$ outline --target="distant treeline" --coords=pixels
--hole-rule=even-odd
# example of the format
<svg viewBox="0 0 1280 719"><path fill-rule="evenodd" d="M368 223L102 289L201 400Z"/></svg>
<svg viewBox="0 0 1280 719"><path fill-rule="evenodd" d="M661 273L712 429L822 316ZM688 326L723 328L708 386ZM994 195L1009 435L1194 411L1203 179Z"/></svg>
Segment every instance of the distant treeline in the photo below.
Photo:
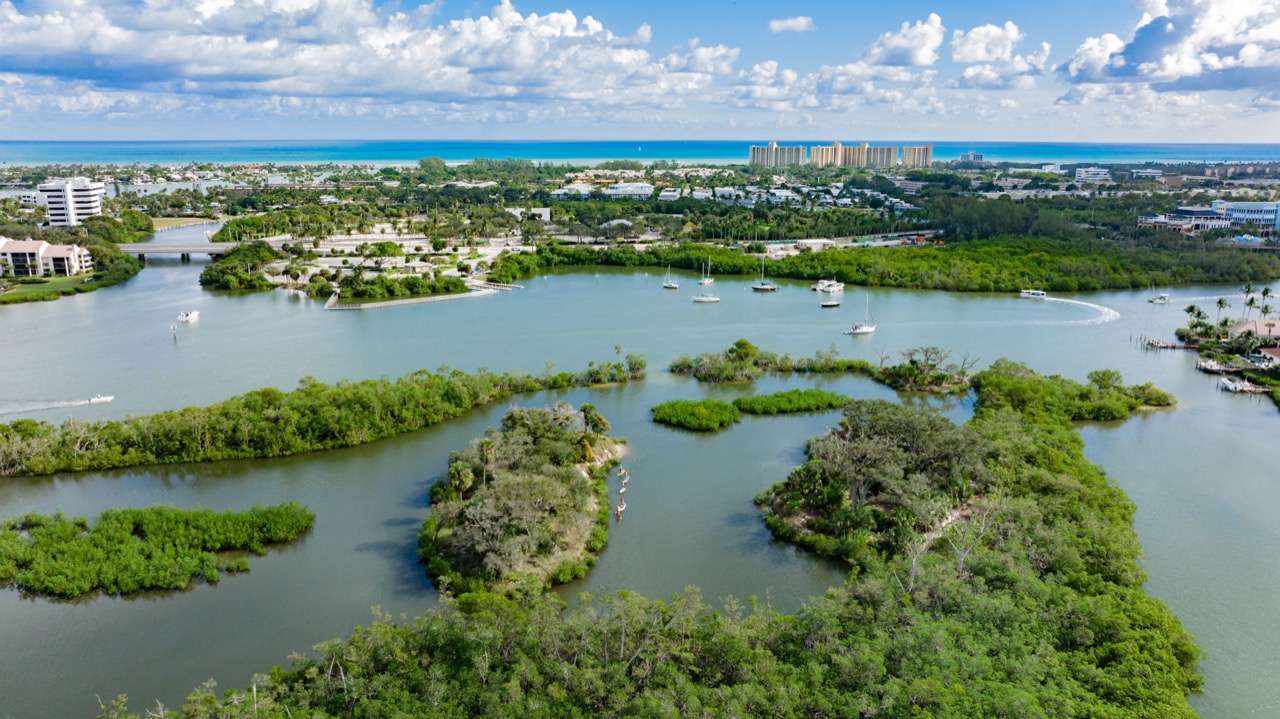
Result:
<svg viewBox="0 0 1280 719"><path fill-rule="evenodd" d="M1127 247L1111 242L1084 238L1069 240L1005 236L955 243L942 247L855 248L804 253L766 262L765 272L769 277L808 280L832 278L854 285L984 292L1015 292L1029 287L1059 292L1141 288L1179 284L1260 281L1280 278L1280 258L1265 253L1250 253L1224 248L1209 248L1204 250ZM721 247L693 244L637 250L630 246L601 249L572 246L544 246L534 253L513 253L498 258L488 278L497 282L509 282L554 268L597 265L628 267L671 267L696 271L710 261L713 274L748 276L760 273L760 259Z"/></svg>
<svg viewBox="0 0 1280 719"><path fill-rule="evenodd" d="M160 463L197 462L259 457L274 457L356 445L431 426L515 393L626 381L643 377L647 363L643 357L628 355L623 362L601 362L582 372L548 373L540 376L487 372L415 372L397 380L375 379L326 385L307 377L290 393L268 387L206 407L194 407L120 420L90 422L68 419L58 426L26 418L0 425L0 476L40 475L69 471L97 470Z"/></svg>
<svg viewBox="0 0 1280 719"><path fill-rule="evenodd" d="M216 584L222 572L248 571L247 557L224 562L216 553L234 550L265 554L268 545L293 540L311 528L316 515L293 502L273 507L256 507L244 512L183 509L165 506L105 510L91 526L86 519L31 514L9 519L0 524L0 585L12 583L25 591L70 598L98 590L111 594L128 594L150 590L178 590L187 588L195 577Z"/></svg>

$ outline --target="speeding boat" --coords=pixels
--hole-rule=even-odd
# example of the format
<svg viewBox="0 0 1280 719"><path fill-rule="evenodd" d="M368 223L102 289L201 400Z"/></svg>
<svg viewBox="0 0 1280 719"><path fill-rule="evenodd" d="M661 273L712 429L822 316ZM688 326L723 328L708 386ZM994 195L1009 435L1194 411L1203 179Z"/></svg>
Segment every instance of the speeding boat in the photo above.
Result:
<svg viewBox="0 0 1280 719"><path fill-rule="evenodd" d="M196 321L199 316L199 311L192 310L181 312L178 317L178 320L182 322L189 322Z"/></svg>
<svg viewBox="0 0 1280 719"><path fill-rule="evenodd" d="M96 394L94 397L89 399L87 402L91 404L106 403L110 402L114 400L114 396L104 396L100 394Z"/></svg>

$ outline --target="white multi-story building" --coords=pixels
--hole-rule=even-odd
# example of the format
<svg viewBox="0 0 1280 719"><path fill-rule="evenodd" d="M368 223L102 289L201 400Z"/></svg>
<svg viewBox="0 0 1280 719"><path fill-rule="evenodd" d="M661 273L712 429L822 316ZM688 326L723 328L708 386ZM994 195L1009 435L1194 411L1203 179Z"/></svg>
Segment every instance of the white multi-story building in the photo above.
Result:
<svg viewBox="0 0 1280 719"><path fill-rule="evenodd" d="M902 146L902 166L907 167L930 167L933 161L933 146L930 144L919 146Z"/></svg>
<svg viewBox="0 0 1280 719"><path fill-rule="evenodd" d="M772 141L765 146L751 146L749 152L749 163L771 167L784 167L805 164L807 159L807 154L805 146L779 147L776 142Z"/></svg>
<svg viewBox="0 0 1280 719"><path fill-rule="evenodd" d="M8 274L19 277L35 277L51 275L74 275L90 271L93 267L93 259L88 250L75 245L53 245L41 240L16 240L0 236L0 275Z"/></svg>
<svg viewBox="0 0 1280 719"><path fill-rule="evenodd" d="M38 185L37 189L41 196L43 204L47 205L47 218L51 226L79 226L85 218L102 214L102 199L105 194L105 185L100 182L95 182L83 177L49 180Z"/></svg>
<svg viewBox="0 0 1280 719"><path fill-rule="evenodd" d="M1231 227L1242 227L1247 224L1253 224L1272 231L1280 231L1280 202L1240 202L1216 200L1211 203L1212 209L1230 223Z"/></svg>
<svg viewBox="0 0 1280 719"><path fill-rule="evenodd" d="M613 199L627 199L644 200L652 198L655 187L649 183L639 182L622 182L609 187L603 190L603 194L608 198Z"/></svg>
<svg viewBox="0 0 1280 719"><path fill-rule="evenodd" d="M1108 183L1112 181L1110 171L1104 168L1092 167L1076 169L1074 178L1077 183L1089 183L1093 184Z"/></svg>

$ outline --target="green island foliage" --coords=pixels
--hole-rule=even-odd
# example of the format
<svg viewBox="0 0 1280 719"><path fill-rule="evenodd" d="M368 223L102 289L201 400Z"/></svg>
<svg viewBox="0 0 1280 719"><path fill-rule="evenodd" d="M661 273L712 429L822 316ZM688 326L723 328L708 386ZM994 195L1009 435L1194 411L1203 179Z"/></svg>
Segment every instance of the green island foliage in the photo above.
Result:
<svg viewBox="0 0 1280 719"><path fill-rule="evenodd" d="M647 364L643 357L628 354L622 362L593 363L585 372L547 372L539 376L481 371L471 374L443 368L436 373L417 371L396 380L374 379L328 385L306 377L293 392L266 387L207 407L194 407L119 420L84 422L71 418L58 425L23 418L0 426L0 476L42 475L70 471L96 470L162 463L200 462L242 458L276 457L361 444L431 426L516 393L630 381L643 378Z"/></svg>
<svg viewBox="0 0 1280 719"><path fill-rule="evenodd" d="M214 289L231 290L266 290L274 288L274 284L261 273L262 268L271 262L282 257L269 245L261 240L239 244L216 261L206 266L201 272L199 279L201 286Z"/></svg>
<svg viewBox="0 0 1280 719"><path fill-rule="evenodd" d="M465 449L450 455L447 477L431 485L431 512L419 535L419 556L439 589L458 595L490 589L515 595L537 594L547 587L582 578L607 543L610 506L606 477L618 453L617 443L606 435L609 424L590 403L577 410L565 402L551 410L514 408L503 417L500 431L492 429Z"/></svg>
<svg viewBox="0 0 1280 719"><path fill-rule="evenodd" d="M936 347L913 348L902 352L904 361L896 365L877 366L860 359L841 358L835 345L808 358L795 358L760 349L746 339L740 339L721 353L706 353L696 356L682 355L671 362L669 369L676 374L690 374L698 380L708 382L746 382L754 380L764 372L829 373L849 373L863 375L897 390L948 393L965 391L968 387L969 371L974 361L965 355L960 363L949 363L950 352Z"/></svg>
<svg viewBox="0 0 1280 719"><path fill-rule="evenodd" d="M785 414L822 411L840 408L849 398L841 394L814 388L786 390L771 394L742 397L733 400L733 405L742 413L762 415Z"/></svg>
<svg viewBox="0 0 1280 719"><path fill-rule="evenodd" d="M364 279L361 272L357 271L346 275L339 281L340 295L345 298L362 299L399 299L411 297L466 293L470 290L462 279L454 277L444 277L432 280L416 275L409 275L397 278L384 275L378 275L371 279Z"/></svg>
<svg viewBox="0 0 1280 719"><path fill-rule="evenodd" d="M672 400L656 405L651 409L653 421L689 430L704 432L716 431L734 424L740 420L739 410L734 404L710 398L698 400Z"/></svg>
<svg viewBox="0 0 1280 719"><path fill-rule="evenodd" d="M1036 237L1005 235L935 246L884 248L854 248L803 253L778 260L766 260L769 277L808 280L832 278L854 285L984 292L1014 292L1031 287L1057 292L1142 288L1177 284L1234 282L1280 278L1280 259L1261 253L1244 253L1225 248L1188 249L1182 248L1131 247L1085 238L1066 240ZM672 267L694 271L710 262L716 274L750 276L760 273L760 259L723 247L689 243L638 250L631 246L597 249L589 247L544 245L535 252L515 253L499 256L488 276L495 282L509 282L554 268L598 265L628 267Z"/></svg>
<svg viewBox="0 0 1280 719"><path fill-rule="evenodd" d="M217 552L248 551L262 556L270 545L294 540L312 527L316 515L295 503L286 503L272 507L256 507L244 512L164 507L106 509L91 526L86 519L32 514L6 519L0 526L0 585L13 584L25 591L60 597L77 597L97 590L117 596L151 590L183 590L197 577L214 584L223 572L248 571L247 559L221 560Z"/></svg>
<svg viewBox="0 0 1280 719"><path fill-rule="evenodd" d="M850 486L823 474L791 478L764 497L767 506L801 506L830 531L871 518L884 523L844 546L858 564L848 581L788 616L753 600L747 608L731 598L714 608L694 588L659 602L625 591L599 598L584 594L571 611L552 593L513 599L491 591L463 594L407 624L377 612L372 623L254 679L252 690L219 691L211 681L194 690L176 717L470 717L474 716L603 717L739 716L744 717L1066 717L1194 719L1185 697L1202 686L1195 668L1201 652L1164 603L1145 595L1131 502L1082 452L1083 442L1064 412L1016 398L1053 398L1059 384L1008 363L996 363L981 383L975 419L959 427L932 413L879 402L855 403L828 449L813 449L810 462L824 456L838 468L873 456L888 459L849 476L851 482L871 482L865 512L851 512ZM104 708L102 718L133 719L123 695Z"/></svg>

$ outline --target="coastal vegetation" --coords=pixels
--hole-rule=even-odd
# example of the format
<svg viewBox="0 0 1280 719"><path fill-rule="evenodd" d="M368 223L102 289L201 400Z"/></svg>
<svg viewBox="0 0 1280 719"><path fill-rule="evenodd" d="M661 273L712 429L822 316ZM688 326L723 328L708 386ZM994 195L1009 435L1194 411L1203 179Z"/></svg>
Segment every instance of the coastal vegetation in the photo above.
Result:
<svg viewBox="0 0 1280 719"><path fill-rule="evenodd" d="M165 507L105 509L91 525L86 519L54 515L29 514L5 520L0 526L0 585L13 584L23 590L38 594L69 598L97 591L119 596L152 590L183 590L197 577L209 583L217 583L222 573L248 571L248 558L221 558L218 553L236 551L264 555L269 545L292 541L311 528L315 514L292 502L271 507L256 507L243 512Z"/></svg>
<svg viewBox="0 0 1280 719"><path fill-rule="evenodd" d="M365 279L359 271L344 275L339 282L339 287L344 298L359 299L397 299L411 297L466 293L470 290L462 279L454 277L443 277L433 280L415 275L408 275L401 277L392 277L385 275L378 275L371 279Z"/></svg>
<svg viewBox="0 0 1280 719"><path fill-rule="evenodd" d="M733 400L733 406L743 413L762 415L786 414L832 410L841 407L849 398L834 392L812 388L786 390L771 394L742 397Z"/></svg>
<svg viewBox="0 0 1280 719"><path fill-rule="evenodd" d="M703 399L701 400L673 400L656 405L651 410L653 420L659 423L699 432L716 431L740 421L739 409L733 404L715 399Z"/></svg>
<svg viewBox="0 0 1280 719"><path fill-rule="evenodd" d="M571 612L551 593L512 597L481 591L462 594L407 624L379 614L374 622L254 679L253 689L219 694L211 683L192 692L179 717L254 711L256 716L539 716L961 717L988 716L1195 717L1184 697L1200 689L1199 649L1163 603L1144 594L1132 505L1098 468L1086 461L1066 406L1087 392L1004 361L980 375L976 418L960 427L932 412L879 401L853 401L838 429L810 443L809 462L760 498L769 524L784 538L802 542L854 566L848 581L790 616L730 598L713 608L692 588L663 603L623 591L603 598L583 594ZM122 696L102 711L104 717L132 717Z"/></svg>
<svg viewBox="0 0 1280 719"><path fill-rule="evenodd" d="M431 485L432 513L419 533L419 556L438 588L456 595L488 590L517 595L536 594L546 587L584 577L608 541L609 503L606 475L618 451L614 440L605 435L609 424L589 403L576 410L564 402L551 410L514 408L503 417L500 430L491 429L466 449L450 454L447 476Z"/></svg>
<svg viewBox="0 0 1280 719"><path fill-rule="evenodd" d="M897 390L945 393L964 391L968 386L969 372L976 360L964 355L959 363L950 362L950 352L936 347L912 348L901 353L904 361L898 364L885 366L886 355L878 366L861 359L841 358L835 346L807 358L795 358L760 349L746 339L740 339L724 351L693 356L683 355L672 361L669 368L673 373L690 374L700 381L713 382L737 382L753 380L765 372L830 373L849 373L863 375Z"/></svg>
<svg viewBox="0 0 1280 719"><path fill-rule="evenodd" d="M194 407L126 419L85 422L71 418L58 425L23 418L0 426L0 476L38 475L164 463L201 462L243 458L274 457L358 445L437 424L516 393L620 382L643 378L647 364L645 358L628 354L624 361L595 363L582 372L547 372L539 376L481 371L471 374L445 368L435 373L420 370L395 380L373 379L328 385L307 377L290 393L267 387L206 407Z"/></svg>
<svg viewBox="0 0 1280 719"><path fill-rule="evenodd" d="M936 247L860 248L807 252L767 262L766 271L770 277L813 281L826 277L857 285L976 292L1016 292L1029 286L1057 292L1142 288L1180 284L1272 279L1280 276L1280 259L1264 253L1242 253L1223 248L1198 249L1127 246L1099 240L999 235ZM725 247L687 243L671 246L655 246L642 250L629 246L602 248L544 245L535 252L501 255L488 276L496 282L509 282L554 268L598 265L626 267L671 267L696 271L710 261L717 274L749 276L760 273L760 259Z"/></svg>
<svg viewBox="0 0 1280 719"><path fill-rule="evenodd" d="M202 286L215 289L230 290L264 290L271 289L275 286L261 271L269 263L279 258L279 254L264 241L253 241L240 244L229 251L216 261L206 266L200 273L199 281Z"/></svg>

